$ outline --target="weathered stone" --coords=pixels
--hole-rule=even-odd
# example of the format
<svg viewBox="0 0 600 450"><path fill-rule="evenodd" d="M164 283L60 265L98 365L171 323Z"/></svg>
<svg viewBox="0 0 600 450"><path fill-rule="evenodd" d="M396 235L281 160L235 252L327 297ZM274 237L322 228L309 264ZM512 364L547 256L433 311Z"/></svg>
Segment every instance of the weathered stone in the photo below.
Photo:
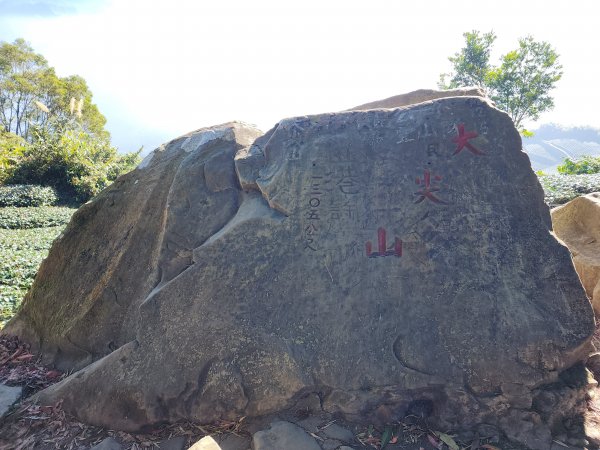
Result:
<svg viewBox="0 0 600 450"><path fill-rule="evenodd" d="M101 442L90 449L91 450L123 450L123 447L118 441L111 437L108 437Z"/></svg>
<svg viewBox="0 0 600 450"><path fill-rule="evenodd" d="M0 383L0 417L4 416L16 402L20 399L22 392L22 388L20 387L8 386Z"/></svg>
<svg viewBox="0 0 600 450"><path fill-rule="evenodd" d="M253 436L253 450L321 450L319 444L309 435L298 426L288 422L281 421L272 423L269 429L257 432Z"/></svg>
<svg viewBox="0 0 600 450"><path fill-rule="evenodd" d="M150 153L135 171L119 179L101 195L79 208L68 227L54 245L57 250L50 253L36 276L40 281L24 301L22 311L2 332L19 335L43 355L43 363L52 364L65 371L82 368L137 338L139 328L145 328L139 320L140 308L146 299L193 263L193 250L222 228L236 214L239 192L233 161L236 152L251 144L261 134L259 130L239 123L234 123L197 131L178 138Z"/></svg>
<svg viewBox="0 0 600 450"><path fill-rule="evenodd" d="M554 232L567 246L572 254L575 267L587 294L591 301L596 315L600 317L600 193L596 192L576 198L567 203L552 210L552 220Z"/></svg>
<svg viewBox="0 0 600 450"><path fill-rule="evenodd" d="M320 408L352 420L391 422L413 412L444 429L459 429L483 422L502 427L524 422L511 436L541 443L544 437L526 427L532 416L522 416L518 409L530 407L530 391L557 380L558 375L587 357L594 328L593 312L571 263L570 253L550 234L550 217L540 186L521 147L520 138L509 117L479 97L451 97L400 109L343 112L284 120L262 138L257 131L237 123L201 130L167 144L77 212L62 238L55 243L18 315L3 329L36 344L47 361L78 372L38 394L37 400L51 404L62 399L64 408L86 422L129 430L165 421L190 420L203 422L261 416L293 408L301 396L318 392Z"/></svg>
<svg viewBox="0 0 600 450"><path fill-rule="evenodd" d="M320 443L320 446L322 450L337 450L343 443L343 442L333 439L326 439Z"/></svg>
<svg viewBox="0 0 600 450"><path fill-rule="evenodd" d="M166 440L159 443L159 450L183 450L187 449L187 438L183 436L178 436Z"/></svg>
<svg viewBox="0 0 600 450"><path fill-rule="evenodd" d="M354 434L348 429L334 423L321 429L320 433L328 438L337 440L345 442L350 442L354 440Z"/></svg>
<svg viewBox="0 0 600 450"><path fill-rule="evenodd" d="M251 437L232 435L234 434L225 434L216 436L215 438L218 443L221 450L251 450Z"/></svg>
<svg viewBox="0 0 600 450"><path fill-rule="evenodd" d="M591 371L596 379L596 380L600 379L600 352L595 352L589 356L586 363L586 367Z"/></svg>
<svg viewBox="0 0 600 450"><path fill-rule="evenodd" d="M485 97L485 93L479 88L475 87L469 88L461 88L441 91L428 89L422 89L407 93L368 103L351 108L350 111L359 110L381 109L384 108L389 109L407 106L443 98L465 96Z"/></svg>
<svg viewBox="0 0 600 450"><path fill-rule="evenodd" d="M218 443L213 436L206 436L201 439L192 445L188 450L222 450Z"/></svg>

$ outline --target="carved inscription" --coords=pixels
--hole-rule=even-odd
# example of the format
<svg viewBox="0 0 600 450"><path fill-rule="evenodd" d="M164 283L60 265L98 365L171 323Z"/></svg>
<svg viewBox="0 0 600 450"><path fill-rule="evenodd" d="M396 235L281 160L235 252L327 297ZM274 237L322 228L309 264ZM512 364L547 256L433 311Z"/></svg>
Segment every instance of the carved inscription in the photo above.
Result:
<svg viewBox="0 0 600 450"><path fill-rule="evenodd" d="M402 252L403 246L402 240L397 237L396 236L394 242L388 249L386 241L386 228L380 227L377 232L378 236L378 251L373 253L372 242L368 240L365 245L366 256L370 258L391 256L400 257L402 256Z"/></svg>
<svg viewBox="0 0 600 450"><path fill-rule="evenodd" d="M475 155L483 155L484 153L471 144L469 141L470 140L478 136L478 133L473 131L465 131L465 124L458 124L457 129L459 135L452 139L457 145L453 155L457 155L465 148Z"/></svg>
<svg viewBox="0 0 600 450"><path fill-rule="evenodd" d="M434 175L432 181L432 175L429 170L425 170L424 173L423 178L417 177L416 180L416 184L422 186L422 188L414 194L418 196L418 197L415 203L420 203L427 199L428 200L438 204L447 204L433 193L440 191L440 187L435 184L443 179L438 175Z"/></svg>
<svg viewBox="0 0 600 450"><path fill-rule="evenodd" d="M321 227L321 207L323 192L322 186L323 182L323 176L312 175L307 198L305 217L304 236L305 250L317 251L317 247L316 240Z"/></svg>

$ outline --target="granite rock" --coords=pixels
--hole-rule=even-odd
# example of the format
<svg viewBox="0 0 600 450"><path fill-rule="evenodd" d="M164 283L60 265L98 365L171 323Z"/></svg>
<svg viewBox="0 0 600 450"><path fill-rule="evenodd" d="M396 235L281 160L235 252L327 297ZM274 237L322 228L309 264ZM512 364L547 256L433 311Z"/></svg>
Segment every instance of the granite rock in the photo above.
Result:
<svg viewBox="0 0 600 450"><path fill-rule="evenodd" d="M549 433L532 430L539 417L530 408L533 390L555 383L561 373L587 358L594 327L593 312L571 262L569 251L552 236L550 216L542 191L510 118L481 97L442 98L398 109L351 111L285 119L264 135L245 124L233 123L200 130L165 144L75 214L63 236L55 242L17 316L2 331L18 335L43 354L45 361L75 373L38 394L36 400L51 404L62 399L65 410L92 424L134 431L150 424L188 420L203 422L262 416L291 408L300 396L316 392L322 410L355 421L394 421L415 410L442 429L456 429L481 423L510 428L514 439L546 446Z"/></svg>

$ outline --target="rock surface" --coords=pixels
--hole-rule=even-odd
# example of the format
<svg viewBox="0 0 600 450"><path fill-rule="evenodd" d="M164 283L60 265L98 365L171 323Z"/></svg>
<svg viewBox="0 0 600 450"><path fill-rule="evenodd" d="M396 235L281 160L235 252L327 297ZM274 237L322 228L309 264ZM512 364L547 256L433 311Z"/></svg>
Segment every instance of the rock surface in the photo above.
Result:
<svg viewBox="0 0 600 450"><path fill-rule="evenodd" d="M123 450L123 446L117 441L114 438L110 437L105 439L101 442L90 449L91 450Z"/></svg>
<svg viewBox="0 0 600 450"><path fill-rule="evenodd" d="M600 193L596 192L580 197L552 210L552 221L555 234L567 245L573 256L573 261L578 274L588 296L591 300L596 316L600 318Z"/></svg>
<svg viewBox="0 0 600 450"><path fill-rule="evenodd" d="M321 448L314 438L313 438L298 426L289 422L279 421L271 424L269 429L260 431L254 434L252 444L253 450L321 450Z"/></svg>
<svg viewBox="0 0 600 450"><path fill-rule="evenodd" d="M86 422L135 431L144 425L185 419L201 422L259 416L291 408L299 398L314 391L325 411L345 416L346 420L392 422L412 411L448 430L484 423L510 429L515 439L548 449L549 428L571 410L559 408L570 387L541 401L545 385L557 386L560 374L588 356L594 325L592 310L574 270L568 250L554 239L543 193L509 117L478 97L444 98L402 109L340 112L285 120L263 136L256 130L238 123L199 130L162 146L77 213L44 262L20 312L4 329L36 345L46 360L64 369L81 369L38 395L41 402L63 401L63 407ZM535 409L537 404L555 407L545 415Z"/></svg>
<svg viewBox="0 0 600 450"><path fill-rule="evenodd" d="M382 108L388 109L408 106L447 97L473 96L482 97L486 96L480 88L473 87L471 88L462 88L442 91L427 89L422 89L411 92L364 104L351 108L350 111L359 110L381 109Z"/></svg>
<svg viewBox="0 0 600 450"><path fill-rule="evenodd" d="M0 383L0 417L4 416L16 402L20 399L22 392L22 388L20 387L8 386Z"/></svg>

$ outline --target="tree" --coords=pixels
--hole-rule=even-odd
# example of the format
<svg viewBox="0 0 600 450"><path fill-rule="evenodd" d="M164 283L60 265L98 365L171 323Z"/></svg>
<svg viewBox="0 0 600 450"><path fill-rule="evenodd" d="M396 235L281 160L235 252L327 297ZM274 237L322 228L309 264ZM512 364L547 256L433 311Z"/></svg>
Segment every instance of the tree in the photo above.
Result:
<svg viewBox="0 0 600 450"><path fill-rule="evenodd" d="M29 142L32 137L30 132L32 124L43 125L47 123L50 116L69 118L79 125L89 134L100 136L109 136L104 127L106 120L92 101L92 95L84 79L78 76L58 77L43 56L35 53L28 43L21 39L17 39L12 43L0 42L0 125L6 132L10 132L22 137ZM73 112L74 104L79 108ZM79 114L72 114L78 110Z"/></svg>
<svg viewBox="0 0 600 450"><path fill-rule="evenodd" d="M494 66L489 63L491 49L496 37L493 32L481 34L478 30L462 34L465 38L465 47L448 59L453 64L453 73L440 75L439 88L448 89L474 85L482 88L497 106L509 114L520 131L527 134L523 127L523 120L537 120L540 114L553 108L554 103L550 93L562 76L562 67L558 62L558 55L548 42L537 42L530 36L519 39L519 48L501 56L500 66Z"/></svg>
<svg viewBox="0 0 600 450"><path fill-rule="evenodd" d="M92 101L92 95L84 79L78 76L58 77L43 56L38 54L22 39L18 39L12 44L0 42L0 183L17 184L36 184L55 187L66 201L84 202L106 187L121 174L133 169L139 161L140 150L136 152L121 154L110 143L109 133L104 129L106 120Z"/></svg>

